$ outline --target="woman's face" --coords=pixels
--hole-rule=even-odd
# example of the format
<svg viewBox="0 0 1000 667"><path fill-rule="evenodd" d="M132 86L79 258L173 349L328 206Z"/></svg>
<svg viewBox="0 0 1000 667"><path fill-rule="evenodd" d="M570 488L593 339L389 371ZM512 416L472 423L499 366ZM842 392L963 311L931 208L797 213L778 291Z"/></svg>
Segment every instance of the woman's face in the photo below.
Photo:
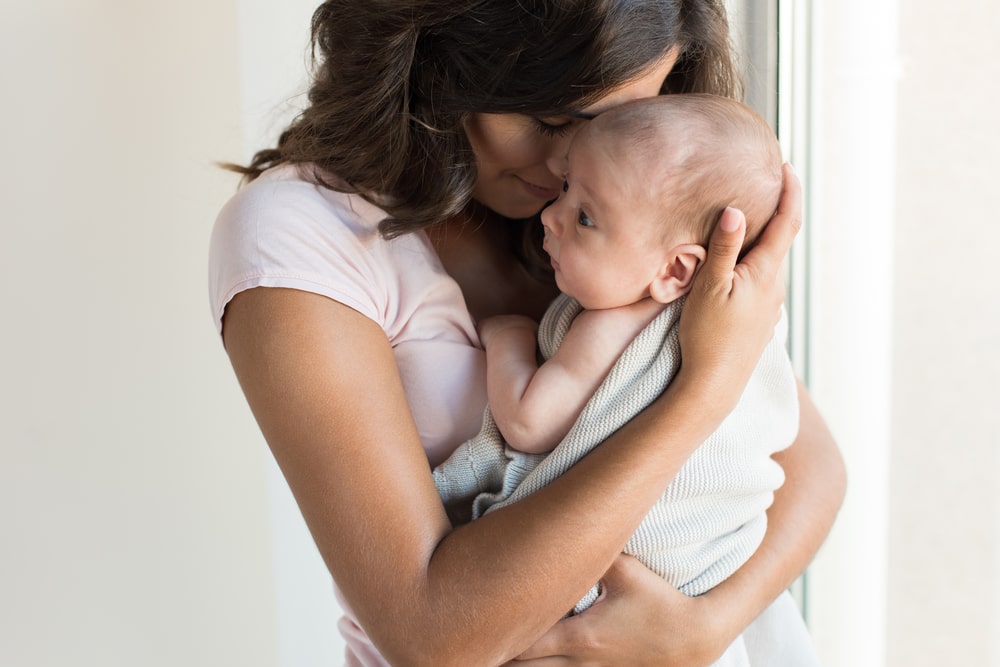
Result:
<svg viewBox="0 0 1000 667"><path fill-rule="evenodd" d="M658 95L664 80L676 61L677 53L672 49L666 57L652 66L637 78L615 90L573 115L540 118L518 114L474 114L467 123L467 133L476 157L478 178L472 197L495 212L510 218L526 218L538 213L546 204L558 197L562 187L565 158L570 140L582 122L627 101Z"/></svg>

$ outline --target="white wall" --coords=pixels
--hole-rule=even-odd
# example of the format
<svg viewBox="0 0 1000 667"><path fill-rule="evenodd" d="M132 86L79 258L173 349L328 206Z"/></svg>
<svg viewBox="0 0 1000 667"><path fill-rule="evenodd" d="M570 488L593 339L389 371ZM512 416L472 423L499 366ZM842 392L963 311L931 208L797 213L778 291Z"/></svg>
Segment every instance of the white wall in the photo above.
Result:
<svg viewBox="0 0 1000 667"><path fill-rule="evenodd" d="M242 148L236 3L178 0L174 2L3 2L0 11L0 134L4 153L0 176L0 508L0 664L16 667L78 666L276 665L278 646L266 484L267 455L212 326L206 299L206 249L214 213L234 188L234 179L213 167L213 160L238 158Z"/></svg>
<svg viewBox="0 0 1000 667"><path fill-rule="evenodd" d="M807 82L812 95L808 138L809 334L809 384L842 449L849 474L849 491L834 532L809 575L809 618L820 653L828 667L877 667L884 664L888 559L890 418L893 275L896 167L895 140L898 70L896 2L892 1L848 0L837 3L813 2L810 20L812 65ZM860 42L865 48L846 47Z"/></svg>
<svg viewBox="0 0 1000 667"><path fill-rule="evenodd" d="M897 214L896 229L892 419L891 498L888 657L889 667L930 667L942 664L1000 666L1000 496L997 492L1000 469L1000 310L997 273L1000 238L997 203L1000 192L1000 112L1000 43L1000 5L982 0L941 3L923 0L900 3L900 44L902 75L899 84Z"/></svg>
<svg viewBox="0 0 1000 667"><path fill-rule="evenodd" d="M849 473L848 497L838 523L810 573L810 618L826 667L929 667L943 665L1000 665L1000 567L1000 518L995 480L1000 471L1000 419L995 382L1000 375L1000 301L995 293L995 259L1000 243L995 211L1000 135L996 129L1000 54L995 38L1000 12L994 3L964 0L943 5L926 0L813 3L812 30L811 200L807 224L813 225L811 312L814 393L844 451Z"/></svg>

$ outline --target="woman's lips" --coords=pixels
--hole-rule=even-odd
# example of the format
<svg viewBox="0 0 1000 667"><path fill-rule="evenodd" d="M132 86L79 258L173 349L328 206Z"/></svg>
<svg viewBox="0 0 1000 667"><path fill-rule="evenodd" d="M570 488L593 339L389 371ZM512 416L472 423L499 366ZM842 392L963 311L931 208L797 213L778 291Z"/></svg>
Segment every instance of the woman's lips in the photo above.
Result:
<svg viewBox="0 0 1000 667"><path fill-rule="evenodd" d="M533 196L545 201L551 201L558 198L560 192L559 188L549 188L540 186L527 181L522 178L518 177L524 185L528 192Z"/></svg>

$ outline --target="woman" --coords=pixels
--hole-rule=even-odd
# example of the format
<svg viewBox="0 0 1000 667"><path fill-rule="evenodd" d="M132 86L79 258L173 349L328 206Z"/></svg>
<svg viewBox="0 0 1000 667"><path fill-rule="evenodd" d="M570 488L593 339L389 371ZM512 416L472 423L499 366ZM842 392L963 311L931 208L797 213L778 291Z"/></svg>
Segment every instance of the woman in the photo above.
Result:
<svg viewBox="0 0 1000 667"><path fill-rule="evenodd" d="M313 41L318 60L307 108L282 135L277 148L259 153L245 173L251 182L223 209L212 238L212 299L218 327L247 398L339 589L348 617L342 622L351 664L497 665L516 658L535 664L698 665L712 662L799 575L826 535L843 495L843 474L838 453L806 393L802 392L801 436L780 460L789 478L769 513L770 529L758 553L735 575L702 598L687 598L620 552L634 528L686 459L732 408L775 324L783 293L778 268L796 230L800 206L798 186L792 174L781 207L757 248L735 267L745 223L736 211L725 214L685 310L681 334L684 368L662 397L557 481L522 502L455 530L449 524L428 470L478 429L485 401L484 364L473 322L488 315L516 312L538 317L556 290L536 260L537 214L559 191L567 139L590 117L630 99L686 90L738 95L724 12L716 0L382 1L331 0L313 15ZM603 577L607 595L584 615L559 621L594 581ZM749 631L766 638L788 611L774 605Z"/></svg>

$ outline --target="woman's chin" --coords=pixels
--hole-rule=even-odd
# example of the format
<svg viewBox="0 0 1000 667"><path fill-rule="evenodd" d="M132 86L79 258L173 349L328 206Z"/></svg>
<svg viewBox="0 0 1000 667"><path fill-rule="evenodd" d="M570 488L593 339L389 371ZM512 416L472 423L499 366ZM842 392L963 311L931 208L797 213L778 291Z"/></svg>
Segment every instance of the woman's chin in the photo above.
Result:
<svg viewBox="0 0 1000 667"><path fill-rule="evenodd" d="M534 217L541 212L546 203L532 203L522 204L508 204L504 206L492 209L497 213L507 218L514 219L522 219Z"/></svg>
<svg viewBox="0 0 1000 667"><path fill-rule="evenodd" d="M534 217L540 213L550 202L547 200L531 196L525 196L524 191L515 193L511 196L486 198L476 197L477 201L492 211L504 217L512 219L522 219Z"/></svg>

